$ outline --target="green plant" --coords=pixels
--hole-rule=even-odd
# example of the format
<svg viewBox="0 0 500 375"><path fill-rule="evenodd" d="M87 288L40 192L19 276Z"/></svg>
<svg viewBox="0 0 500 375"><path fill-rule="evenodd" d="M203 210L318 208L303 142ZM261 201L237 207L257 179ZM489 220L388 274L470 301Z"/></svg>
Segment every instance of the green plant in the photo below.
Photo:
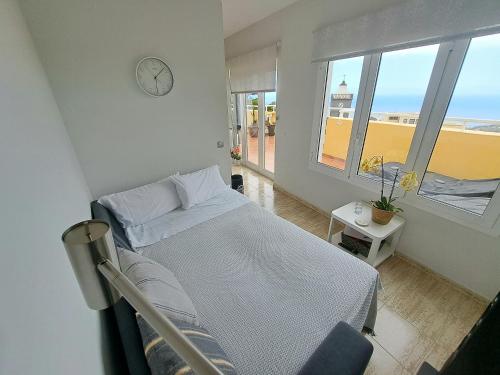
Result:
<svg viewBox="0 0 500 375"><path fill-rule="evenodd" d="M258 121L257 120L255 117L255 110L256 106L258 109L259 101L258 103L258 98L253 98L252 100L251 98L252 108L252 116L253 122L254 124Z"/></svg>
<svg viewBox="0 0 500 375"><path fill-rule="evenodd" d="M239 146L233 146L235 147L231 148L230 152L232 159L237 160L241 160L241 151Z"/></svg>
<svg viewBox="0 0 500 375"><path fill-rule="evenodd" d="M384 196L382 196L380 200L376 201L371 201L373 205L377 208L385 211L396 212L401 212L404 210L391 204L398 198L390 198L390 200L389 200Z"/></svg>
<svg viewBox="0 0 500 375"><path fill-rule="evenodd" d="M400 172L399 167L396 171L392 184L389 197L384 196L385 177L384 176L384 163L383 156L373 156L372 158L363 160L361 164L361 170L366 173L372 172L378 173L381 169L381 190L380 199L376 201L371 201L373 206L381 210L392 212L402 212L402 209L391 204L396 201L399 197L393 197L396 183ZM411 171L406 173L400 180L399 185L403 190L407 192L412 190L418 186L418 180L416 172Z"/></svg>

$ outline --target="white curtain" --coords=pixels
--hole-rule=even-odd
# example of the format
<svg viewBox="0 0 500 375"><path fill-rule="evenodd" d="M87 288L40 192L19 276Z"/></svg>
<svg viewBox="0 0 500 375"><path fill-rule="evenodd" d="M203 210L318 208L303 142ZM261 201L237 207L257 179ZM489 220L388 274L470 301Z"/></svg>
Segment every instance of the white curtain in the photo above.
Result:
<svg viewBox="0 0 500 375"><path fill-rule="evenodd" d="M314 33L313 61L323 61L341 57L346 57L401 48L440 42L463 35L480 34L498 30L500 23L500 0L412 0L396 5L371 14L321 28Z"/></svg>
<svg viewBox="0 0 500 375"><path fill-rule="evenodd" d="M227 68L229 69L230 87L232 93L254 92L263 91L276 91L276 73L277 51L277 44L262 49L256 50L246 54L238 56L227 61Z"/></svg>

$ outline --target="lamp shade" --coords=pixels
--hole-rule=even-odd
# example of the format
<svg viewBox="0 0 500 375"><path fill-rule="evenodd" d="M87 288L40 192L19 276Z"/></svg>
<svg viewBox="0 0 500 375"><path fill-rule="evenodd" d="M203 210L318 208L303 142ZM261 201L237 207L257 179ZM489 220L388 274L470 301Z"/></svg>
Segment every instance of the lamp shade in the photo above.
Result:
<svg viewBox="0 0 500 375"><path fill-rule="evenodd" d="M109 224L104 221L98 220L87 220L74 225L67 229L62 235L62 239L78 282L88 306L92 309L97 310L101 310L109 307L116 303L120 298L120 293L110 285L97 269L97 265L107 259L118 266L118 259Z"/></svg>

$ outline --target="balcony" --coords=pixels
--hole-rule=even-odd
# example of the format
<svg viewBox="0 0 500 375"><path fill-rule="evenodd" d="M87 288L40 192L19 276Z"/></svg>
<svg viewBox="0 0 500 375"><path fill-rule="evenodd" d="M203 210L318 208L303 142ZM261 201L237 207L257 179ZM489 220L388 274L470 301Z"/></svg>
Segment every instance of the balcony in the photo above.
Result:
<svg viewBox="0 0 500 375"><path fill-rule="evenodd" d="M276 105L268 105L266 107L265 118L264 153L264 168L273 174L275 170L275 137L276 115ZM258 128L257 123L259 114L257 106L247 105L246 117L247 115L246 123L251 124L247 130L247 160L255 165L259 165L258 143L259 145Z"/></svg>
<svg viewBox="0 0 500 375"><path fill-rule="evenodd" d="M474 130L469 130L457 122L445 123L439 141L435 147L432 161L429 166L430 171L458 179L471 180L500 178L500 164L492 162L500 149L500 133ZM411 124L405 124L383 121L370 121L370 139L366 141L363 153L363 159L378 155L384 155L386 161L404 164L417 125ZM328 117L323 146L321 162L334 167L343 169L347 155L352 126L352 119L335 117ZM464 119L462 120L480 124L481 120Z"/></svg>
<svg viewBox="0 0 500 375"><path fill-rule="evenodd" d="M500 148L500 121L490 120L447 118L442 128L420 190L418 194L479 214L483 213L500 181L500 164L497 159ZM363 147L362 160L377 155L384 155L384 160L389 166L401 168L405 163L418 120L418 115L400 113L396 114L379 114L384 121L372 119L369 124L367 136ZM338 117L328 117L325 131L320 148L319 162L337 169L344 169L347 156L352 127L352 118ZM391 170L388 168L386 177L391 178ZM468 129L474 123L474 130ZM398 122L405 120L406 124Z"/></svg>
<svg viewBox="0 0 500 375"><path fill-rule="evenodd" d="M483 213L500 181L500 164L497 156L500 151L500 121L462 118L447 118L442 128L426 173L418 194L479 214ZM406 161L418 120L418 113L373 113L369 125L363 149L362 159L382 154L389 168L386 172L386 177L391 178L391 168L402 168ZM334 108L337 112L338 116L329 116L326 121L326 126L320 145L319 162L342 171L345 167L352 127L354 109L342 108ZM247 130L247 160L254 164L259 165L258 145L259 141L257 129L258 110L252 106L247 106L246 123L251 124ZM273 173L275 168L275 140L274 131L269 132L269 125L276 126L276 115L275 108L266 108L265 118L266 130L264 139L265 161L265 169ZM374 175L366 177L380 179Z"/></svg>

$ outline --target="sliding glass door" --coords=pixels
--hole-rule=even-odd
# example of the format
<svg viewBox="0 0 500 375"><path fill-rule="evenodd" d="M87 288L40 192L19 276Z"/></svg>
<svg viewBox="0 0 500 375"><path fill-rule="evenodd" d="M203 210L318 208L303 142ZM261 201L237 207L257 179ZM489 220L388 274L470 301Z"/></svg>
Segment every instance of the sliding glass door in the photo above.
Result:
<svg viewBox="0 0 500 375"><path fill-rule="evenodd" d="M244 118L245 118L246 138L246 162L255 168L260 167L260 144L259 140L260 126L259 116L262 112L260 110L260 95L256 93L249 93L247 94L243 94L245 99L245 108L246 112Z"/></svg>
<svg viewBox="0 0 500 375"><path fill-rule="evenodd" d="M265 108L264 125L264 163L263 168L268 172L274 174L275 166L275 131L277 120L276 103L276 92L265 92L264 95Z"/></svg>
<svg viewBox="0 0 500 375"><path fill-rule="evenodd" d="M242 158L243 164L271 178L274 176L275 164L275 134L277 122L276 101L276 92L245 93L234 95L234 99L238 104L239 116L242 120L242 143L243 147L242 152Z"/></svg>

